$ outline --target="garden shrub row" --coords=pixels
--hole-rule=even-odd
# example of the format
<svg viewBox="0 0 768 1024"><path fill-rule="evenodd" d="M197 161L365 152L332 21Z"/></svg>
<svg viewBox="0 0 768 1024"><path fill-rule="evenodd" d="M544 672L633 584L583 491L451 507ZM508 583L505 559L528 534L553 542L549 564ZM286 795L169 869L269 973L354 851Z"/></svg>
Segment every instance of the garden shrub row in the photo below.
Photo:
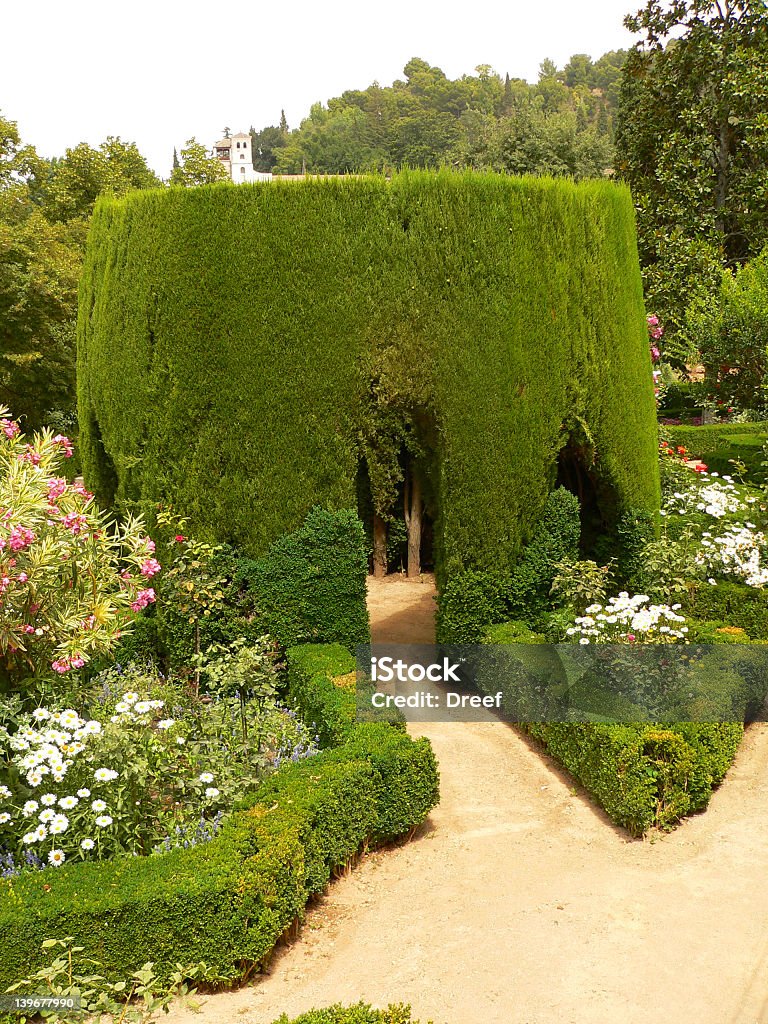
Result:
<svg viewBox="0 0 768 1024"><path fill-rule="evenodd" d="M120 979L152 960L160 977L169 974L177 963L205 962L224 974L265 960L286 928L302 917L307 901L324 888L332 874L351 860L365 843L394 839L420 824L438 799L438 777L435 759L427 740L415 741L387 724L356 726L350 712L337 706L327 685L338 668L349 673L354 661L341 647L308 647L289 653L289 690L296 696L310 691L313 677L325 698L314 699L309 713L321 733L338 741L314 757L282 767L224 823L220 834L208 843L151 857L78 864L27 874L0 882L0 990L28 975L41 963L40 944L47 938L73 935L111 979ZM352 707L355 695L338 689Z"/></svg>
<svg viewBox="0 0 768 1024"><path fill-rule="evenodd" d="M763 447L768 441L768 422L735 424L710 424L699 426L666 426L672 445L685 447L693 458L699 459L706 464L709 470L724 475L733 475L736 469L730 460L738 460L746 466L744 482L761 485L765 479Z"/></svg>
<svg viewBox="0 0 768 1024"><path fill-rule="evenodd" d="M723 778L734 757L743 733L743 722L682 722L660 725L631 721L623 724L582 723L539 721L525 724L521 728L542 743L550 754L581 782L614 822L639 836L652 827L668 827L685 815L706 808L713 789ZM507 623L486 630L485 642L493 644L542 644L545 638L527 630L522 623ZM712 695L712 699L735 700L737 695L730 692ZM629 716L631 709L623 708L616 713ZM541 648L540 662L547 649ZM742 694L742 706L748 698ZM535 647L530 656L536 658Z"/></svg>
<svg viewBox="0 0 768 1024"><path fill-rule="evenodd" d="M610 497L602 511L609 520L630 508L657 509L659 498L655 410L631 197L627 188L608 182L573 182L446 171L367 177L137 192L122 199L100 199L92 221L80 298L78 356L80 438L86 482L107 505L117 498L172 501L197 535L228 541L259 558L282 536L298 528L311 507L355 508L359 468L377 445L361 427L385 365L399 369L425 472L424 492L433 504L436 567L440 586L465 569L509 571L534 532L557 477L559 453L578 437Z"/></svg>
<svg viewBox="0 0 768 1024"><path fill-rule="evenodd" d="M718 622L721 626L742 629L751 641L768 641L768 593L763 589L736 583L721 581L714 585L704 582L691 583L681 601L683 614L701 622Z"/></svg>

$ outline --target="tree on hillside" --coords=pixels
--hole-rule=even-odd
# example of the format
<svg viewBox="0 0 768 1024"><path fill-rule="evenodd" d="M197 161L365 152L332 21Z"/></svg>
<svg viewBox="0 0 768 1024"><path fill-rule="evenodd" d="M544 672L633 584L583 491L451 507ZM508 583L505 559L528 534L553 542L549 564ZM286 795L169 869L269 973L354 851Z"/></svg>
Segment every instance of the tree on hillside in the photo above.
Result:
<svg viewBox="0 0 768 1024"><path fill-rule="evenodd" d="M212 183L228 179L228 173L221 161L216 156L210 156L206 148L193 137L187 141L180 151L178 165L173 168L170 180L171 185L180 185L188 187Z"/></svg>
<svg viewBox="0 0 768 1024"><path fill-rule="evenodd" d="M718 288L723 266L736 266L760 250L768 238L768 119L768 21L765 0L649 0L645 8L624 20L627 27L646 36L631 53L624 67L617 139L617 172L631 185L637 207L640 250L649 305L667 323L667 337L684 337L685 309L692 300L713 295Z"/></svg>
<svg viewBox="0 0 768 1024"><path fill-rule="evenodd" d="M96 150L85 142L65 151L65 157L48 162L47 173L40 176L39 199L49 219L55 221L69 221L78 217L84 218L90 216L97 198L102 194L122 196L133 190L161 186L161 182L151 170L135 144L110 136Z"/></svg>
<svg viewBox="0 0 768 1024"><path fill-rule="evenodd" d="M77 290L85 231L84 223L78 220L70 224L52 223L35 200L32 186L44 165L31 146L22 146L16 124L0 115L0 404L7 405L32 428L43 426L50 410L72 408L74 385L74 331L77 303Z"/></svg>

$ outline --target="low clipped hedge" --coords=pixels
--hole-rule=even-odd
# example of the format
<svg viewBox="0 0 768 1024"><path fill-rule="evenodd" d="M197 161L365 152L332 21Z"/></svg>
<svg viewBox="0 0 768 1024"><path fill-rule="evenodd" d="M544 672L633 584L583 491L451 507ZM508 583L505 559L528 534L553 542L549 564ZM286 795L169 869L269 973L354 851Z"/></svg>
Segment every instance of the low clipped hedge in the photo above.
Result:
<svg viewBox="0 0 768 1024"><path fill-rule="evenodd" d="M676 446L684 446L693 458L698 458L706 464L709 470L729 475L734 473L734 466L729 460L740 460L746 467L745 482L759 484L765 480L766 473L761 464L763 459L762 448L768 440L768 422L735 424L710 424L698 426L666 426L672 442Z"/></svg>
<svg viewBox="0 0 768 1024"><path fill-rule="evenodd" d="M682 614L702 622L721 622L743 630L752 641L768 640L768 592L762 589L729 582L719 582L715 585L696 582L689 585L685 595L681 597Z"/></svg>
<svg viewBox="0 0 768 1024"><path fill-rule="evenodd" d="M615 823L637 836L654 827L669 828L682 817L707 806L713 788L721 782L735 755L743 732L742 723L679 723L663 726L635 723L622 725L549 723L530 723L523 728L542 742L548 752L582 783Z"/></svg>
<svg viewBox="0 0 768 1024"><path fill-rule="evenodd" d="M272 1024L420 1024L412 1018L410 1006L402 1005L389 1005L386 1010L377 1009L361 1002L352 1006L345 1007L339 1004L320 1009L313 1009L291 1020L285 1013Z"/></svg>
<svg viewBox="0 0 768 1024"><path fill-rule="evenodd" d="M354 694L339 690L348 707L342 708L329 688L337 671L350 672L354 659L339 646L299 648L288 653L289 692L298 700L310 692L315 678L319 693L305 713L331 745L312 758L282 767L234 812L215 839L206 844L153 857L68 865L62 869L48 869L0 882L0 991L41 965L40 944L47 938L73 935L109 978L120 979L152 960L160 977L169 975L177 963L204 961L224 974L264 962L284 931L303 915L308 899L322 891L335 871L348 863L364 844L395 839L420 824L438 800L438 777L435 759L427 739L412 741L405 733L386 724L357 725L353 718Z"/></svg>
<svg viewBox="0 0 768 1024"><path fill-rule="evenodd" d="M548 752L576 778L603 808L611 819L634 835L641 835L652 827L669 828L683 816L702 809L708 804L713 788L721 782L733 760L743 733L743 722L687 722L659 725L640 722L617 724L553 722L527 722L521 728L542 743ZM508 623L487 628L485 642L495 644L541 644L544 638L529 631L521 623Z"/></svg>

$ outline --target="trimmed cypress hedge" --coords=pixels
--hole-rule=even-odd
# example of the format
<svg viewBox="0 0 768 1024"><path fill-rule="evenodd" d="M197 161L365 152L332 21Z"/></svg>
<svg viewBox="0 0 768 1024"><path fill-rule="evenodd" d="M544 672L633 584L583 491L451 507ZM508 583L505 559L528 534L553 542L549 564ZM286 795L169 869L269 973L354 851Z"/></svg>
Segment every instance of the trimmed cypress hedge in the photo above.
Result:
<svg viewBox="0 0 768 1024"><path fill-rule="evenodd" d="M746 467L745 482L762 485L766 478L766 471L762 464L763 458L763 447L768 441L768 422L755 423L727 424L711 424L699 426L665 426L673 445L687 448L691 458L697 458L704 462L710 470L725 475L731 475L736 471L730 460L740 460Z"/></svg>
<svg viewBox="0 0 768 1024"><path fill-rule="evenodd" d="M659 500L655 412L631 196L623 185L478 174L410 172L392 178L363 178L146 191L99 202L93 218L80 297L78 356L80 443L86 480L102 499L170 500L191 519L194 532L231 541L256 557L302 522L310 507L353 508L362 449L360 421L382 360L404 376L402 400L424 432L425 493L434 501L436 566L440 583L467 568L509 571L534 530L556 478L560 450L575 444L597 486L601 517L609 524L629 509L655 510Z"/></svg>
<svg viewBox="0 0 768 1024"><path fill-rule="evenodd" d="M325 735L333 734L342 745L328 748L310 759L282 767L226 821L219 836L207 844L152 857L79 864L27 874L0 882L0 991L36 969L41 960L40 945L45 938L72 935L111 979L121 979L151 959L160 977L170 974L177 963L204 961L224 973L265 960L286 928L302 917L307 900L325 888L334 871L350 862L365 842L393 840L421 823L439 798L436 762L427 739L414 740L386 724L359 726L330 699L329 674L354 668L353 658L342 647L309 647L289 652L289 688L294 695L309 690L313 677L329 700L315 699L310 715ZM353 708L355 695L338 690Z"/></svg>
<svg viewBox="0 0 768 1024"><path fill-rule="evenodd" d="M751 641L768 641L768 594L765 590L736 583L722 581L714 585L706 583L691 583L681 601L683 614L702 622L713 621L743 630Z"/></svg>

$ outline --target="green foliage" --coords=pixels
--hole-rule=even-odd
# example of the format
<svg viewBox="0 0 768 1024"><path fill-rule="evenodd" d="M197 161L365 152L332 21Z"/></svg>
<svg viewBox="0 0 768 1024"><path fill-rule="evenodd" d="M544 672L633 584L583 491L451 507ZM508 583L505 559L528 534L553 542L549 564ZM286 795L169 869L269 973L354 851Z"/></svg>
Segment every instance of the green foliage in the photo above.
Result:
<svg viewBox="0 0 768 1024"><path fill-rule="evenodd" d="M735 474L734 463L737 459L744 467L744 483L762 484L767 476L763 464L763 446L768 440L768 423L709 424L700 426L670 426L666 428L673 444L685 447L691 455L706 464L709 470L725 475Z"/></svg>
<svg viewBox="0 0 768 1024"><path fill-rule="evenodd" d="M714 786L721 781L734 756L743 732L741 723L694 724L683 723L670 726L531 723L525 729L545 744L546 750L574 775L605 810L611 819L635 835L641 835L651 827L670 828L683 816L706 807Z"/></svg>
<svg viewBox="0 0 768 1024"><path fill-rule="evenodd" d="M752 641L768 640L768 594L766 590L728 582L720 582L715 585L704 582L691 584L680 600L683 607L682 613L702 622L717 621L743 630Z"/></svg>
<svg viewBox="0 0 768 1024"><path fill-rule="evenodd" d="M76 946L72 937L61 939L46 939L40 946L44 953L56 951L50 964L39 969L30 977L16 983L7 990L21 998L34 998L42 992L53 998L79 1000L80 1009L96 1024L117 1020L133 1024L148 1024L160 1010L167 1013L173 1000L190 998L198 991L187 983L192 979L208 983L231 979L220 977L203 963L184 966L179 963L168 981L162 984L155 973L153 962L146 963L128 979L111 982L98 973L100 963L89 957L83 958L84 947ZM41 1017L52 1024L62 1024L73 1019L73 1011L44 1009L38 1013L22 1013L14 1019L21 1024Z"/></svg>
<svg viewBox="0 0 768 1024"><path fill-rule="evenodd" d="M613 583L613 575L612 564L601 566L591 560L570 562L565 561L554 564L555 573L550 592L556 603L571 608L579 615L583 615L586 607L594 603L604 604Z"/></svg>
<svg viewBox="0 0 768 1024"><path fill-rule="evenodd" d="M180 160L174 162L170 180L170 184L190 187L228 180L228 173L226 168L216 156L210 156L205 146L197 142L194 137L188 140L180 152Z"/></svg>
<svg viewBox="0 0 768 1024"><path fill-rule="evenodd" d="M366 602L367 548L363 527L354 512L347 510L336 512L313 508L299 529L275 542L265 557L252 564L248 585L254 590L260 613L269 633L286 647L309 642L341 643L350 648L371 641Z"/></svg>
<svg viewBox="0 0 768 1024"><path fill-rule="evenodd" d="M578 557L581 531L579 502L577 497L561 486L549 495L540 524L524 551L519 564L512 573L508 601L508 608L511 616L535 623L548 609L553 582L563 562L575 562Z"/></svg>
<svg viewBox="0 0 768 1024"><path fill-rule="evenodd" d="M375 1009L368 1004L361 1003L345 1007L339 1004L321 1009L313 1009L291 1020L285 1013L272 1024L419 1024L412 1019L410 1006L390 1004L386 1010Z"/></svg>
<svg viewBox="0 0 768 1024"><path fill-rule="evenodd" d="M646 47L631 51L624 66L621 104L618 118L616 170L631 186L638 213L639 246L649 307L660 315L667 330L667 351L678 341L683 354L688 344L685 320L686 304L695 297L705 302L716 294L722 269L757 254L768 239L764 181L768 162L768 126L763 115L768 99L768 49L765 30L765 4L760 0L723 4L713 0L683 0L667 5L649 0L643 10L625 22L630 29L646 33Z"/></svg>
<svg viewBox="0 0 768 1024"><path fill-rule="evenodd" d="M478 65L474 73L450 81L442 70L419 58L412 58L404 68L405 79L384 87L375 82L364 90L348 90L324 104L314 103L307 118L292 132L270 126L252 133L258 168L285 173L341 173L382 170L403 166L433 168L446 164L456 167L491 169L508 173L566 175L578 178L603 176L612 166L612 123L618 100L618 84L625 51L613 51L593 63L587 55L575 55L561 72L552 64L537 84L530 85L521 79L502 78L488 65Z"/></svg>
<svg viewBox="0 0 768 1024"><path fill-rule="evenodd" d="M308 647L289 653L289 687L294 690L292 665L301 665L302 680L294 692L315 692L314 676L347 700L347 727L340 744L296 764L283 765L223 826L219 834L203 846L172 850L160 856L93 864L77 864L4 881L0 910L0 940L3 950L0 985L4 987L28 976L40 966L40 942L51 933L76 935L85 955L100 960L100 973L110 981L120 981L151 959L159 982L171 980L180 959L185 963L202 961L219 976L265 960L284 931L302 916L308 898L324 889L332 875L347 866L367 840L385 841L406 833L422 822L438 798L436 762L427 739L412 741L403 731L384 724L354 724L354 694L334 687L327 675L339 667L348 672L352 657L340 647ZM327 736L339 708L319 698L310 712L319 732Z"/></svg>
<svg viewBox="0 0 768 1024"><path fill-rule="evenodd" d="M743 408L765 407L768 366L768 247L761 254L735 271L725 270L716 301L694 303L688 311L688 324L691 335L695 338L705 368L710 394L723 402Z"/></svg>
<svg viewBox="0 0 768 1024"><path fill-rule="evenodd" d="M475 643L481 642L487 624L498 622L505 614L507 603L506 598L510 578L492 572L469 569L452 576L439 594L436 621L437 638L440 643L452 644Z"/></svg>
<svg viewBox="0 0 768 1024"><path fill-rule="evenodd" d="M360 438L360 412L369 405L375 371L400 366L401 378L413 372L418 388L406 394L401 379L386 379L387 396L400 396L423 451L424 492L434 504L436 561L440 585L465 568L509 572L534 532L555 481L558 455L578 423L586 424L595 451L591 472L602 482L601 515L609 523L628 508L654 510L658 503L655 409L629 193L607 182L584 183L442 173L407 173L391 179L361 178L143 192L102 202L96 211L82 293L79 334L79 404L84 473L101 498L171 499L202 540L228 540L256 558L301 523L313 505L340 510L355 505L358 464L367 454Z"/></svg>

